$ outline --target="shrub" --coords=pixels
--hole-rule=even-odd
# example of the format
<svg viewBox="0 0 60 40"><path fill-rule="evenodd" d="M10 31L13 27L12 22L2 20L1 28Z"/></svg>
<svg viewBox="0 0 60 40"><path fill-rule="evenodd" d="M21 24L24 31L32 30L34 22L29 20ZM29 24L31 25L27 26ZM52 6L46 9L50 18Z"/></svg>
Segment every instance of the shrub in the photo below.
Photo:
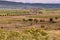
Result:
<svg viewBox="0 0 60 40"><path fill-rule="evenodd" d="M45 28L45 26L43 25L41 25L41 28Z"/></svg>
<svg viewBox="0 0 60 40"><path fill-rule="evenodd" d="M28 21L33 21L33 19L28 19Z"/></svg>
<svg viewBox="0 0 60 40"><path fill-rule="evenodd" d="M45 20L40 20L40 22L45 22Z"/></svg>
<svg viewBox="0 0 60 40"><path fill-rule="evenodd" d="M39 40L48 40L48 33L43 30L37 29L32 28L32 29L24 31L26 32L24 33L30 34L32 37L32 39Z"/></svg>
<svg viewBox="0 0 60 40"><path fill-rule="evenodd" d="M6 34L3 30L0 30L0 40L5 40Z"/></svg>
<svg viewBox="0 0 60 40"><path fill-rule="evenodd" d="M23 22L27 20L23 19Z"/></svg>
<svg viewBox="0 0 60 40"><path fill-rule="evenodd" d="M56 16L55 19L58 19Z"/></svg>
<svg viewBox="0 0 60 40"><path fill-rule="evenodd" d="M52 19L51 17L49 22L51 23L55 23L57 22L53 21L53 17Z"/></svg>
<svg viewBox="0 0 60 40"><path fill-rule="evenodd" d="M44 12L40 11L39 14L42 14Z"/></svg>
<svg viewBox="0 0 60 40"><path fill-rule="evenodd" d="M54 19L50 18L50 22L54 21L52 20Z"/></svg>
<svg viewBox="0 0 60 40"><path fill-rule="evenodd" d="M0 28L3 29L3 27Z"/></svg>
<svg viewBox="0 0 60 40"><path fill-rule="evenodd" d="M37 23L39 21L37 19L33 19L35 20L33 21Z"/></svg>
<svg viewBox="0 0 60 40"><path fill-rule="evenodd" d="M35 28L30 28L32 29L27 29L22 31L20 30L19 32L13 31L8 31L0 30L0 40L59 40L59 37L55 36L50 34L44 30L39 29Z"/></svg>
<svg viewBox="0 0 60 40"><path fill-rule="evenodd" d="M21 40L21 36L20 33L12 31L9 31L8 35L6 40Z"/></svg>

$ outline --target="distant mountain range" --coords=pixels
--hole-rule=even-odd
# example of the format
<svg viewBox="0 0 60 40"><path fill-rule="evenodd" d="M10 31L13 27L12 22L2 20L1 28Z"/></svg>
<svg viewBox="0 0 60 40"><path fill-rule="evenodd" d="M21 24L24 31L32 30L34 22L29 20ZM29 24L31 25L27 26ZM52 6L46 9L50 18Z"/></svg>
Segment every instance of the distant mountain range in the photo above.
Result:
<svg viewBox="0 0 60 40"><path fill-rule="evenodd" d="M17 9L24 8L22 9L29 8L56 8L60 9L60 4L50 4L46 3L48 4L40 3L27 3L17 2L5 1L0 1L0 9L5 8L9 9L7 8L12 9Z"/></svg>

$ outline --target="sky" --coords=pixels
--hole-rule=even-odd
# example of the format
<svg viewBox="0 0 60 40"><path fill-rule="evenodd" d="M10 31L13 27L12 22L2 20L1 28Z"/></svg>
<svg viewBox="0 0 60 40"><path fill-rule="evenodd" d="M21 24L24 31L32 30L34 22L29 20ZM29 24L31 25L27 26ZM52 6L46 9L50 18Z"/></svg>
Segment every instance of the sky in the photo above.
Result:
<svg viewBox="0 0 60 40"><path fill-rule="evenodd" d="M60 3L60 0L3 0L6 1L10 1L19 2L30 3Z"/></svg>

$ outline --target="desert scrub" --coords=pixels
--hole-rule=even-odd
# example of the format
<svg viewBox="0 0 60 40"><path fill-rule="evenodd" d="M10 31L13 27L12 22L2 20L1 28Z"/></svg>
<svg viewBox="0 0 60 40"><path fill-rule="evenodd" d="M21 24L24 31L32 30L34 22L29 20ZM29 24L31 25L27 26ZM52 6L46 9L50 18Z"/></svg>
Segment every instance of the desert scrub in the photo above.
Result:
<svg viewBox="0 0 60 40"><path fill-rule="evenodd" d="M48 33L43 30L39 29L35 29L33 28L29 30L24 31L26 32L25 33L32 35L30 36L32 40L34 39L35 40L48 40Z"/></svg>
<svg viewBox="0 0 60 40"><path fill-rule="evenodd" d="M2 30L0 30L0 40L6 40L6 33Z"/></svg>
<svg viewBox="0 0 60 40"><path fill-rule="evenodd" d="M47 33L44 31L39 29L35 29L33 28L31 29L22 31L22 32L10 31L4 31L0 30L0 40L46 40L48 37L48 33Z"/></svg>
<svg viewBox="0 0 60 40"><path fill-rule="evenodd" d="M57 40L59 39L53 36L49 35L49 33L44 30L35 28L30 28L32 29L26 29L22 31L20 30L19 32L15 31L8 31L0 30L0 40Z"/></svg>
<svg viewBox="0 0 60 40"><path fill-rule="evenodd" d="M22 33L11 31L10 32L9 30L8 35L6 40L22 40L21 37L22 37L21 34Z"/></svg>

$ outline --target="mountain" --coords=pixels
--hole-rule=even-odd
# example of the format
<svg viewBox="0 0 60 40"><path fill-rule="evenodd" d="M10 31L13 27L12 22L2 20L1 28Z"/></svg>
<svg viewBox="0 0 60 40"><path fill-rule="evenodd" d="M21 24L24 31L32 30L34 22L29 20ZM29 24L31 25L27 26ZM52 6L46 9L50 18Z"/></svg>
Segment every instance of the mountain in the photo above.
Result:
<svg viewBox="0 0 60 40"><path fill-rule="evenodd" d="M0 4L9 5L13 5L24 4L22 2L18 2L6 1L0 1Z"/></svg>
<svg viewBox="0 0 60 40"><path fill-rule="evenodd" d="M48 4L40 3L27 3L17 2L5 1L0 1L0 9L5 8L10 9L14 9L27 8L56 8L60 9L60 4L50 4L46 3Z"/></svg>

